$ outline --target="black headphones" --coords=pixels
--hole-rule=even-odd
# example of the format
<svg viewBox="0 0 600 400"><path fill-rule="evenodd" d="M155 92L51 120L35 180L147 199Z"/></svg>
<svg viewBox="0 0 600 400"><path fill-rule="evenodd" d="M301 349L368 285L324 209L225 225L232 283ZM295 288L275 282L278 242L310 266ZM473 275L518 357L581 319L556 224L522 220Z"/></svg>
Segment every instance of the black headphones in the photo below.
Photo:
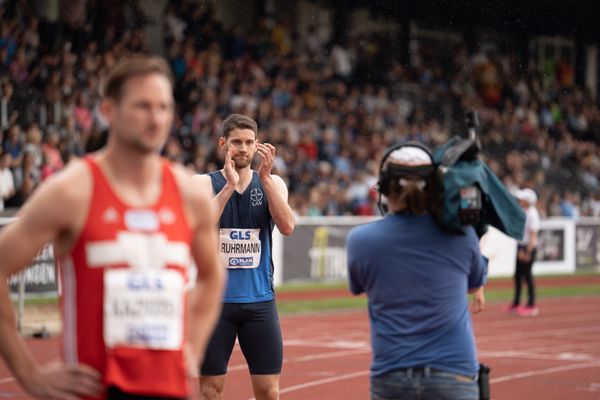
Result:
<svg viewBox="0 0 600 400"><path fill-rule="evenodd" d="M432 176L436 168L433 162L432 150L429 147L422 143L414 141L410 141L404 143L393 145L385 151L380 163L379 172L379 177L377 185L377 190L383 195L387 196L390 194L393 175L419 176L423 177L427 182L431 176ZM432 161L431 165L417 166L401 166L395 165L384 168L387 160L393 152L404 147L415 147L423 150L428 154ZM392 174L392 169L394 173Z"/></svg>

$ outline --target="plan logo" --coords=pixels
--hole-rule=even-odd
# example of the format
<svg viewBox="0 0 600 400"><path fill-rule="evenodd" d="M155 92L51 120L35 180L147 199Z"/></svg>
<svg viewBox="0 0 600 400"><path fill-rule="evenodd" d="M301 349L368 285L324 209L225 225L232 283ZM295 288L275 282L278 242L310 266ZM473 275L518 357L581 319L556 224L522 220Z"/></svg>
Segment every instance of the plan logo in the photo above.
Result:
<svg viewBox="0 0 600 400"><path fill-rule="evenodd" d="M253 264L253 257L233 257L229 258L229 267L251 267Z"/></svg>

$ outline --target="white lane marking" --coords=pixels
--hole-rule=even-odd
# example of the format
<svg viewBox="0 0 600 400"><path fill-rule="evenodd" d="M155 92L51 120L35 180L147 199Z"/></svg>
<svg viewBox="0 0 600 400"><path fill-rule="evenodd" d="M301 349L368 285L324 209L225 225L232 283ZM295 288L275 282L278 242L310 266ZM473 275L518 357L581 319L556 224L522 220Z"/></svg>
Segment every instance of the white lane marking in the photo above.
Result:
<svg viewBox="0 0 600 400"><path fill-rule="evenodd" d="M534 370L505 376L496 378L490 380L491 384L498 383L536 376L546 375L565 371L583 369L589 368L600 367L600 362L597 361L588 363L563 366L539 370Z"/></svg>
<svg viewBox="0 0 600 400"><path fill-rule="evenodd" d="M371 349L367 348L365 349L360 349L340 351L336 352L324 353L312 354L291 358L286 358L283 360L283 364L287 364L297 362L306 362L316 360L321 360L331 358L343 357L352 355L365 354L369 353ZM239 364L228 367L228 372L238 371L247 369L247 365L245 364Z"/></svg>
<svg viewBox="0 0 600 400"><path fill-rule="evenodd" d="M561 361L581 361L600 362L600 358L596 358L590 355L584 354L561 353L557 355L536 353L527 351L512 351L479 351L478 354L485 358L514 358L540 360Z"/></svg>
<svg viewBox="0 0 600 400"><path fill-rule="evenodd" d="M346 374L342 375L338 375L323 379L312 381L306 382L302 384L291 386L286 388L280 389L279 393L283 394L311 387L339 381L364 376L369 374L369 370L365 371L360 371ZM256 400L254 397L247 400Z"/></svg>
<svg viewBox="0 0 600 400"><path fill-rule="evenodd" d="M327 341L308 340L296 339L286 340L284 343L284 347L294 346L305 347L314 347L351 349L367 348L369 347L369 343L365 341L349 341L345 340Z"/></svg>

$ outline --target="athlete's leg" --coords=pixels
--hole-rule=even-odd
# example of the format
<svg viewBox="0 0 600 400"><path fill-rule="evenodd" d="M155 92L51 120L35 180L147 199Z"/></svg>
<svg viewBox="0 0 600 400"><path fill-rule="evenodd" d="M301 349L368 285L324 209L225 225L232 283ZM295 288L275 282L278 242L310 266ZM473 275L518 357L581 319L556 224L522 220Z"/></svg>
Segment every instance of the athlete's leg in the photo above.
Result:
<svg viewBox="0 0 600 400"><path fill-rule="evenodd" d="M283 347L280 327L275 300L267 302L255 303L245 305L245 319L241 322L238 334L238 338L241 349L248 363L256 400L275 400L279 398L279 377L281 372L283 355Z"/></svg>
<svg viewBox="0 0 600 400"><path fill-rule="evenodd" d="M520 302L521 294L522 281L524 276L524 264L517 259L514 278L514 298L512 303L513 307L519 306Z"/></svg>
<svg viewBox="0 0 600 400"><path fill-rule="evenodd" d="M237 317L239 305L224 303L219 321L205 352L205 356L200 373L200 388L201 398L205 400L218 400L222 398L225 382L225 377L227 370L227 365L234 346L238 327L237 322Z"/></svg>
<svg viewBox="0 0 600 400"><path fill-rule="evenodd" d="M532 271L533 260L526 264L526 268L524 274L525 280L527 284L528 292L528 304L526 304L530 307L534 307L535 305L535 286L533 278Z"/></svg>
<svg viewBox="0 0 600 400"><path fill-rule="evenodd" d="M279 384L280 374L275 375L251 375L252 384L254 393L256 400L279 400Z"/></svg>
<svg viewBox="0 0 600 400"><path fill-rule="evenodd" d="M223 397L226 375L217 375L213 376L200 376L200 391L202 400L221 400Z"/></svg>

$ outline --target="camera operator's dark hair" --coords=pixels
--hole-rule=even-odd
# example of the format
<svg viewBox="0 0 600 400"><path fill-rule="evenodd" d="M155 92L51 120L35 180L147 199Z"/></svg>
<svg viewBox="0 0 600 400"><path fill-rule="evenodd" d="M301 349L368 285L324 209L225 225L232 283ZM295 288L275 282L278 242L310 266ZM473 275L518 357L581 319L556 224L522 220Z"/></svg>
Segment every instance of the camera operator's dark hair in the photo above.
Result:
<svg viewBox="0 0 600 400"><path fill-rule="evenodd" d="M421 215L427 213L430 207L430 194L427 187L421 188L418 181L422 179L417 177L414 180L405 177L402 187L398 181L391 182L390 193L389 197L398 202L399 206L394 212L407 213L417 215Z"/></svg>
<svg viewBox="0 0 600 400"><path fill-rule="evenodd" d="M432 153L428 146L418 142L405 142L391 147L386 150L380 162L379 177L377 186L380 194L379 201L379 206L381 213L385 215L386 209L381 203L381 195L387 196L389 200L397 201L401 209L394 209L393 212L408 213L418 215L423 214L431 210L431 201L436 197L432 195L432 191L440 189L436 179L438 173L433 161ZM419 165L397 165L395 166L388 164L389 158L394 151L401 149L407 147L412 147L420 149L427 153L431 159L431 164ZM401 176L403 185L400 184ZM425 184L423 188L423 181Z"/></svg>

